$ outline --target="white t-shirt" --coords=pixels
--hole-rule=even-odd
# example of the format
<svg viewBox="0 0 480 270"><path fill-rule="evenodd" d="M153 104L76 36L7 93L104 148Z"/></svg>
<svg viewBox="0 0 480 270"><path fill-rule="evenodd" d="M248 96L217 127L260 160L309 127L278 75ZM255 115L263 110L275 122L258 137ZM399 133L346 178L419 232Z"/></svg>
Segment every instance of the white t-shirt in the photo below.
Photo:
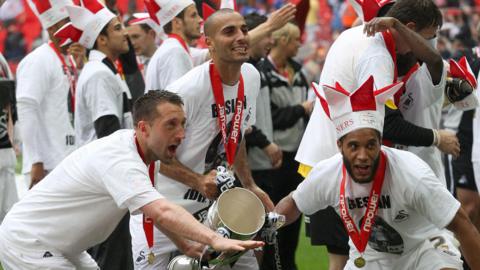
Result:
<svg viewBox="0 0 480 270"><path fill-rule="evenodd" d="M146 77L146 92L150 90L165 90L166 86L173 82L184 75L194 67L193 60L189 51L188 53L176 38L167 38L155 52L151 59L147 68Z"/></svg>
<svg viewBox="0 0 480 270"><path fill-rule="evenodd" d="M475 114L473 121L473 138L472 157L472 161L475 162L479 162L480 160L480 108L477 108ZM480 83L477 87L476 92L477 97L480 101ZM476 81L480 81L480 73L479 76ZM478 179L476 183L480 183L480 179Z"/></svg>
<svg viewBox="0 0 480 270"><path fill-rule="evenodd" d="M167 87L168 90L178 93L182 97L187 120L185 138L177 150L177 157L180 162L197 173L203 174L221 165L226 166L226 158L216 114L215 103L209 75L209 61L193 69L184 76ZM160 174L156 186L160 193L170 201L183 207L201 221L205 219L208 208L212 202L204 197L197 191L177 181ZM245 100L245 106L242 117L241 132L241 138L243 138L244 130L255 123L256 100L260 87L260 76L257 70L250 64L244 63L241 69L244 82ZM237 95L238 83L233 86L223 85L223 89L227 116L227 126L229 126L234 113L233 109ZM146 246L145 235L142 226L142 221L140 217L134 217L131 221L132 246ZM154 252L160 254L176 250L175 246L159 230L155 229L155 239Z"/></svg>
<svg viewBox="0 0 480 270"><path fill-rule="evenodd" d="M133 121L131 112L124 109L124 99L132 99L128 86L118 73L116 74L101 61L107 56L98 50L91 50L89 56L89 60L85 65L79 78L76 95L75 104L76 111L75 114L75 130L77 141L77 148L98 138L94 126L94 122L102 116L113 115L117 117L122 128L133 128Z"/></svg>
<svg viewBox="0 0 480 270"><path fill-rule="evenodd" d="M444 92L446 81L446 66L444 66L441 82L434 86L426 64L422 64L417 71L413 73L406 83L406 92L401 96L399 106L398 106L404 117L404 119L418 126L431 129L438 129L440 126L441 114L444 98ZM418 156L428 164L432 169L437 177L446 185L445 172L440 152L436 146L424 147L407 146L406 150L410 151Z"/></svg>
<svg viewBox="0 0 480 270"><path fill-rule="evenodd" d="M65 75L61 62L54 50L47 44L43 44L25 57L20 63L17 70L17 83L16 94L19 119L18 123L23 143L23 173L29 173L33 163L42 162L45 170L52 170L66 156L74 150L75 144L71 113L68 108L70 87L67 75Z"/></svg>
<svg viewBox="0 0 480 270"><path fill-rule="evenodd" d="M20 201L10 210L0 228L1 235L19 246L24 246L30 249L37 249L51 248L64 254L77 254L105 240L115 228L123 216L129 211L133 214L138 214L141 207L163 197L151 185L147 169L138 153L134 140L134 130L119 130L112 135L102 138L80 148L67 157Z"/></svg>
<svg viewBox="0 0 480 270"><path fill-rule="evenodd" d="M367 37L363 32L363 26L358 26L343 32L330 47L320 79L320 86L325 84L330 86L334 86L336 82L340 83L345 90L350 91L354 91L364 83L370 76L374 76L375 87L379 89L393 82L394 74L394 63L391 56L386 48L385 43L381 34L377 34L373 37ZM338 152L336 144L336 136L335 129L331 121L325 113L320 103L317 97L313 112L308 124L295 158L299 162L312 167L319 161L330 157ZM351 49L353 45L356 49Z"/></svg>
<svg viewBox="0 0 480 270"><path fill-rule="evenodd" d="M387 157L387 165L376 218L364 256L367 261L371 261L379 259L394 259L408 252L430 237L437 234L451 222L460 207L459 203L438 180L427 164L415 155L409 152L385 147L381 147ZM340 186L342 175L342 167L343 163L341 153L317 164L308 176L293 193L293 198L298 208L305 214L312 214L331 205L339 213ZM364 214L372 183L360 184L354 182L348 177L345 197L347 202L348 211L358 229ZM358 252L350 239L350 258L354 259L360 256Z"/></svg>

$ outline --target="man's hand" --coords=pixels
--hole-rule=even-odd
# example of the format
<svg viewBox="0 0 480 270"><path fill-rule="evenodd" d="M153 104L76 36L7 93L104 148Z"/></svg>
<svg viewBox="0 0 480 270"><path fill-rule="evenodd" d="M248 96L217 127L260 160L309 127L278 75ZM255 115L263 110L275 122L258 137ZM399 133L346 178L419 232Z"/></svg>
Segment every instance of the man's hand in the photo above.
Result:
<svg viewBox="0 0 480 270"><path fill-rule="evenodd" d="M216 180L217 171L216 170L212 170L207 174L202 176L198 182L196 184L195 189L208 199L214 199L218 196L218 192Z"/></svg>
<svg viewBox="0 0 480 270"><path fill-rule="evenodd" d="M192 258L197 258L197 259L201 257L205 247L206 246L200 243L188 240L187 239L184 245L185 246L179 247L181 252L185 255Z"/></svg>
<svg viewBox="0 0 480 270"><path fill-rule="evenodd" d="M222 252L235 252L247 250L256 248L264 246L264 242L251 240L245 241L236 240L232 239L224 238L219 235L217 237L213 238L210 245L214 250Z"/></svg>
<svg viewBox="0 0 480 270"><path fill-rule="evenodd" d="M305 114L308 116L310 116L313 110L314 105L314 101L312 100L308 100L310 101L306 101L301 104L305 111Z"/></svg>
<svg viewBox="0 0 480 270"><path fill-rule="evenodd" d="M269 17L265 23L268 25L270 32L274 32L282 27L287 23L295 18L296 9L295 5L289 3L281 8L271 13L270 17Z"/></svg>
<svg viewBox="0 0 480 270"><path fill-rule="evenodd" d="M460 152L460 145L457 137L455 133L451 131L447 130L438 130L438 137L439 143L437 146L440 151L444 153L449 154L453 156L456 158L459 156Z"/></svg>
<svg viewBox="0 0 480 270"><path fill-rule="evenodd" d="M31 181L29 189L33 188L32 187L38 183L45 177L46 173L43 166L43 163L34 163L36 164L32 164L31 172L30 173L31 177Z"/></svg>
<svg viewBox="0 0 480 270"><path fill-rule="evenodd" d="M84 64L86 53L86 49L79 43L73 43L69 46L68 51L68 53L72 56L75 62L77 69L82 69Z"/></svg>
<svg viewBox="0 0 480 270"><path fill-rule="evenodd" d="M265 153L270 159L272 165L274 169L276 169L280 167L282 163L283 152L282 151L278 145L272 142L270 144L263 148L263 150Z"/></svg>
<svg viewBox="0 0 480 270"><path fill-rule="evenodd" d="M397 23L399 23L399 22L396 18L388 17L377 17L366 23L365 23L363 32L367 34L367 36L374 36L376 33L385 31L394 28Z"/></svg>
<svg viewBox="0 0 480 270"><path fill-rule="evenodd" d="M269 212L273 211L274 207L274 205L270 198L268 194L266 193L260 188L255 184L250 185L252 186L245 186L243 187L254 193L262 202L267 212Z"/></svg>

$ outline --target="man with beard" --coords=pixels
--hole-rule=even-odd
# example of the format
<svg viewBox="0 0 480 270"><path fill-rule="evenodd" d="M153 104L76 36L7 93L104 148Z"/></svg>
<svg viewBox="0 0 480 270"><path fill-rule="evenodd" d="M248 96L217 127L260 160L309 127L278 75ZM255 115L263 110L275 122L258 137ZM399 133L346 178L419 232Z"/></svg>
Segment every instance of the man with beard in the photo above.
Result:
<svg viewBox="0 0 480 270"><path fill-rule="evenodd" d="M63 27L56 33L56 37L63 38L64 43L70 40L77 41L90 51L88 56L89 60L85 65L79 78L77 90L75 97L75 128L78 147L99 138L105 137L122 128L129 129L133 128L131 109L131 94L122 74L117 68L116 63L120 55L130 51L127 39L127 33L118 17L96 0L82 1L83 6L66 6L72 21ZM90 251L92 255L103 269L132 269L131 248L131 239L129 233L129 215L127 214L106 242Z"/></svg>
<svg viewBox="0 0 480 270"><path fill-rule="evenodd" d="M151 90L165 89L165 87L185 74L198 64L206 61L208 54L208 50L193 50L189 47L191 42L201 37L200 30L202 19L199 15L196 6L192 0L148 0L146 4L152 20L161 26L168 37L154 53L149 63L146 73L146 91Z"/></svg>
<svg viewBox="0 0 480 270"><path fill-rule="evenodd" d="M474 270L480 267L480 259L477 255L480 245L480 235L458 202L438 179L426 163L412 153L381 146L385 103L389 99L401 88L402 83L397 83L375 91L373 75L356 90L348 89L337 83L333 87L323 85L324 97L322 107L333 123L340 153L318 163L296 190L286 197L276 206L275 211L286 216L287 224L296 220L301 213L310 214L331 205L339 215L350 238L350 256L345 269L390 269L394 270L407 269L463 269L460 253L451 235L446 229L452 231L458 239L465 257Z"/></svg>
<svg viewBox="0 0 480 270"><path fill-rule="evenodd" d="M206 244L216 250L233 252L262 246L262 242L252 241L241 241L226 239L205 227L197 221L184 209L168 201L152 187L148 167L160 163L171 163L176 149L185 136L185 115L182 108L182 100L178 95L165 91L153 91L138 99L134 107L135 130L122 130L77 149L64 160L43 180L28 193L9 213L0 227L0 260L6 270L66 269L93 270L101 269L84 250L104 240L128 211L135 215L143 213L149 217L155 225L173 235L178 235L197 242L201 250ZM197 257L201 255L197 252L188 255Z"/></svg>
<svg viewBox="0 0 480 270"><path fill-rule="evenodd" d="M222 9L211 15L206 21L204 26L207 44L212 60L195 68L166 88L179 94L185 102L184 108L187 120L185 139L176 152L176 159L170 164L162 163L156 184L157 189L171 201L182 206L199 220L204 221L212 199L218 196L215 179L217 166L222 165L234 170L243 186L253 192L261 199L268 210L273 209L273 204L269 198L253 181L246 159L246 151L243 136L246 128L255 123L255 103L260 86L260 77L258 72L252 65L244 63L248 60L248 31L243 17L238 13L229 9ZM188 250L189 243L179 238L173 244L160 230L144 231L141 220L135 219L136 224L132 224L131 229L134 249L137 245L142 249L135 255L137 269L166 269L168 263L174 254L177 246ZM232 269L259 269L252 251L242 256L234 265ZM149 255L152 260L142 259L141 254Z"/></svg>

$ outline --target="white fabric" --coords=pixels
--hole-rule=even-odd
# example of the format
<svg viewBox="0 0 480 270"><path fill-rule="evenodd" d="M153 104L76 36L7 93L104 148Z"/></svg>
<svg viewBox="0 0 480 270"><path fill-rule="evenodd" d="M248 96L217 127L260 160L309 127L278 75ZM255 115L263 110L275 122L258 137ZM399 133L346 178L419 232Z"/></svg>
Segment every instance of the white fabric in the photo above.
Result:
<svg viewBox="0 0 480 270"><path fill-rule="evenodd" d="M134 140L134 130L120 130L111 135L95 141L78 149L70 155L31 190L9 212L0 227L0 233L4 238L22 248L28 248L29 250L58 252L66 256L74 256L103 241L111 234L119 222L128 211L135 215L139 213L141 207L162 197L151 185L146 167L138 153Z"/></svg>
<svg viewBox="0 0 480 270"><path fill-rule="evenodd" d="M445 227L451 222L460 207L460 203L455 199L433 173L426 163L412 153L386 147L382 147L388 161L377 214L371 237L364 254L364 258L368 261L372 261L384 259L398 259L420 245L427 239L443 232ZM311 214L332 205L338 213L343 160L341 154L337 154L329 159L319 162L306 178L292 194L297 206L304 214ZM357 227L365 213L366 201L370 193L372 182L365 184L356 183L348 177L345 195L349 213ZM350 259L356 259L360 254L350 240Z"/></svg>
<svg viewBox="0 0 480 270"><path fill-rule="evenodd" d="M16 94L19 119L18 124L23 144L23 162L22 173L30 172L32 164L42 162L45 170L51 170L66 156L74 149L74 130L71 121L71 117L68 108L70 85L67 77L64 73L60 60L49 44L44 44L29 54L21 61L17 70L17 83Z"/></svg>
<svg viewBox="0 0 480 270"><path fill-rule="evenodd" d="M443 232L426 240L416 248L411 251L407 254L398 259L396 258L393 259L379 260L372 262L368 262L364 268L358 268L354 266L353 260L349 260L343 270L361 270L365 268L372 270L405 270L418 269L427 270L452 269L463 270L463 264L458 247L454 243L455 241L449 233ZM437 244L442 243L441 246Z"/></svg>
<svg viewBox="0 0 480 270"><path fill-rule="evenodd" d="M479 114L480 109L477 108L477 109L474 116L473 123L473 136L472 157L472 161L476 162L480 162L480 112ZM477 98L480 99L480 83L477 87L476 92ZM480 183L480 179L476 178L477 183L479 183ZM477 80L480 79L480 74ZM478 184L476 185L479 186Z"/></svg>
<svg viewBox="0 0 480 270"><path fill-rule="evenodd" d="M41 23L43 28L46 29L52 26L63 19L68 18L68 14L65 7L67 5L73 5L73 2L70 0L27 0L28 4ZM51 8L47 10L40 14L34 2L50 2Z"/></svg>
<svg viewBox="0 0 480 270"><path fill-rule="evenodd" d="M0 225L5 216L11 208L18 200L17 190L15 180L16 182L15 173L16 160L15 153L13 148L6 148L4 149L0 149Z"/></svg>
<svg viewBox="0 0 480 270"><path fill-rule="evenodd" d="M197 173L203 174L220 165L226 166L225 154L216 115L215 103L209 75L209 62L193 69L184 76L170 85L165 89L178 93L183 99L187 121L185 139L177 150L177 157L180 162ZM205 219L211 201L205 198L197 191L175 180L159 174L159 180L156 184L156 188L170 201L183 207L201 221ZM244 82L244 87L246 99L242 119L241 132L242 139L246 127L255 124L256 100L260 86L260 76L257 70L250 64L243 64L241 70ZM138 254L139 250L146 246L145 235L142 226L142 218L132 216L130 224L134 254ZM154 242L153 253L158 254L168 253L176 249L174 244L155 227L154 234ZM233 115L234 100L237 96L238 83L233 86L223 85L227 121L227 125L231 123Z"/></svg>
<svg viewBox="0 0 480 270"><path fill-rule="evenodd" d="M0 232L0 260L2 263L3 270L35 270L44 269L67 270L98 270L100 269L96 263L87 252L83 252L74 256L67 257L46 248L42 250L29 249L28 247L18 247L15 242L12 242L2 237ZM53 255L44 257L45 253ZM22 261L19 261L18 258L22 258Z"/></svg>
<svg viewBox="0 0 480 270"><path fill-rule="evenodd" d="M134 263L134 270L166 270L169 263L173 258L172 254L167 253L156 256L153 264L148 264L147 257L150 251L146 248L139 251L135 250L139 253L133 253ZM235 264L233 268L229 266L224 266L214 269L223 270L227 270L231 269L240 270L258 270L259 268L254 252L250 250L240 257L238 261Z"/></svg>
<svg viewBox="0 0 480 270"><path fill-rule="evenodd" d="M444 68L441 81L437 85L433 85L430 73L427 67L424 63L409 79L406 83L406 92L401 96L399 105L398 107L406 120L418 126L430 129L440 129L441 113L444 100L444 92L446 81L446 75L447 69L445 65ZM443 165L441 153L438 148L434 146L426 147L419 147L409 146L405 148L418 156L428 164L432 169L437 177L446 185L445 169Z"/></svg>
<svg viewBox="0 0 480 270"><path fill-rule="evenodd" d="M106 56L102 52L95 50L90 51L89 60L84 67L78 81L75 102L75 132L77 140L76 146L78 147L96 139L97 137L94 127L94 122L102 116L113 115L118 118L122 128L133 128L133 121L131 112L124 112L123 108L124 100L124 93L131 100L130 91L126 83L117 72L115 75L102 61Z"/></svg>
<svg viewBox="0 0 480 270"><path fill-rule="evenodd" d="M392 83L394 75L394 64L392 58L387 50L382 36L378 34L373 37L367 37L363 32L363 26L358 26L345 31L338 37L329 50L323 70L320 79L320 85L325 85L334 86L337 81L348 91L353 91L363 84L370 76L374 76L375 88L379 89ZM330 157L338 152L336 144L336 135L334 126L323 110L318 98L317 98L312 115L308 124L295 159L301 163L309 166L313 166L319 161ZM352 44L355 44L355 50L352 49Z"/></svg>
<svg viewBox="0 0 480 270"><path fill-rule="evenodd" d="M175 17L186 8L191 5L192 5L196 4L191 0L154 0L158 5L160 8L156 13L157 18L160 22L160 24L162 28L171 21L172 21L174 17Z"/></svg>
<svg viewBox="0 0 480 270"><path fill-rule="evenodd" d="M146 93L150 90L164 90L171 83L175 81L184 75L194 67L191 56L182 46L179 41L173 38L167 38L155 52L149 63L146 74Z"/></svg>

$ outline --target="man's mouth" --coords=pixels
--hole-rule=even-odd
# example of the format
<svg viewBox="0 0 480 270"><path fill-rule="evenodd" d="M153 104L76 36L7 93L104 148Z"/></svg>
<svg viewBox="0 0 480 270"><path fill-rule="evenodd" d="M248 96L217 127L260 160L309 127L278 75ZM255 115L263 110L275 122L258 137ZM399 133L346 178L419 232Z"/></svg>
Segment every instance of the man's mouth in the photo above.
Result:
<svg viewBox="0 0 480 270"><path fill-rule="evenodd" d="M360 176L369 176L371 171L371 166L369 165L354 165L353 167L357 175L358 174Z"/></svg>
<svg viewBox="0 0 480 270"><path fill-rule="evenodd" d="M176 144L171 144L173 145L169 145L167 148L169 154L173 156L175 156L177 148L178 148L178 145Z"/></svg>

